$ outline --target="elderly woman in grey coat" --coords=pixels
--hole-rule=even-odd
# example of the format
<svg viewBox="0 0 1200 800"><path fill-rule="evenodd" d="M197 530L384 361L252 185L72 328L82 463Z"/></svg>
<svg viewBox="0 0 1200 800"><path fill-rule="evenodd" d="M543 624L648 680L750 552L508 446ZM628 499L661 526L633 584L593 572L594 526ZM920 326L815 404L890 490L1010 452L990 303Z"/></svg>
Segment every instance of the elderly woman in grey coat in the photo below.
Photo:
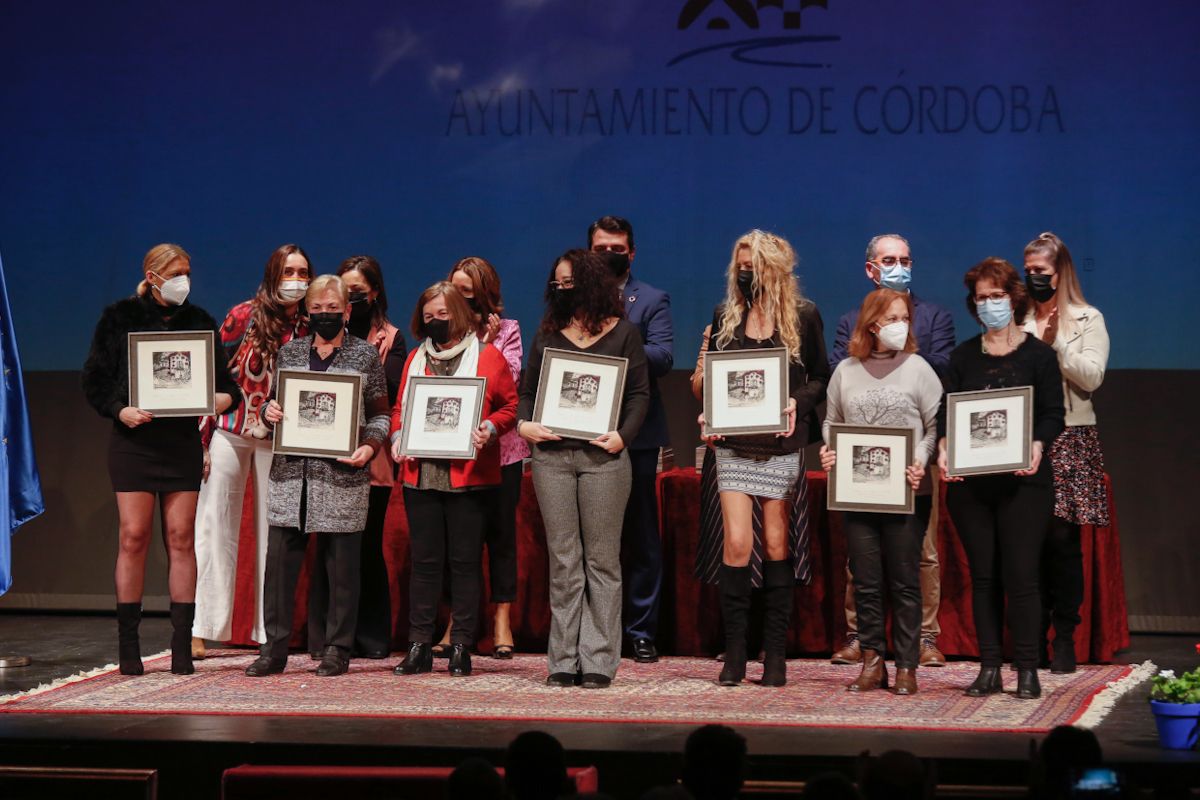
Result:
<svg viewBox="0 0 1200 800"><path fill-rule="evenodd" d="M325 648L317 676L343 675L348 669L357 613L362 530L366 523L370 485L368 465L387 437L389 423L386 381L376 348L344 330L349 317L348 289L339 277L324 274L311 283L306 295L311 335L287 342L277 353L277 369L304 370L362 375L362 408L358 447L349 457L336 459L276 454L270 473L268 497L268 546L264 590L264 617L266 637L257 660L246 669L247 676L260 677L284 671L294 611L294 595L310 532L317 537L317 568L326 570L330 591L326 622ZM262 416L272 426L283 420L283 408L272 398Z"/></svg>

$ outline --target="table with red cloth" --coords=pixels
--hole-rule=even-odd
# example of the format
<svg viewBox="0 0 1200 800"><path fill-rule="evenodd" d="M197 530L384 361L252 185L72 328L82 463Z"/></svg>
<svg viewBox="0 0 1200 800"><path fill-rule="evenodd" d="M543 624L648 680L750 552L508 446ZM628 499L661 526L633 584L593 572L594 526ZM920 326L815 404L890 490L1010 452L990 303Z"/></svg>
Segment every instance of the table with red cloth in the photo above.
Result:
<svg viewBox="0 0 1200 800"><path fill-rule="evenodd" d="M724 648L717 585L704 584L694 577L699 511L699 474L693 469L676 469L657 476L664 559L658 643L662 653L678 655L713 655ZM809 535L814 577L809 585L797 587L789 643L789 655L828 653L843 641L846 630L844 607L846 549L839 513L825 511L827 480L824 472L808 472L812 527ZM1111 525L1081 527L1085 587L1081 623L1076 632L1076 650L1079 661L1104 662L1130 643L1117 520L1109 489ZM512 609L512 625L519 652L544 652L549 629L548 568L544 528L529 473L525 474L518 512L518 594ZM939 503L938 524L941 591L939 647L948 655L978 656L971 611L971 585L965 553L946 510L944 484ZM384 554L391 580L394 647L403 648L407 644L409 551L407 523L401 491L393 491L385 521ZM254 508L251 479L247 488L240 537L233 629L233 643L250 644L253 603ZM308 561L298 586L292 645L304 646L308 576L315 550L310 544ZM481 615L488 628L481 632L480 649L490 650L490 612ZM487 559L483 558L486 600Z"/></svg>

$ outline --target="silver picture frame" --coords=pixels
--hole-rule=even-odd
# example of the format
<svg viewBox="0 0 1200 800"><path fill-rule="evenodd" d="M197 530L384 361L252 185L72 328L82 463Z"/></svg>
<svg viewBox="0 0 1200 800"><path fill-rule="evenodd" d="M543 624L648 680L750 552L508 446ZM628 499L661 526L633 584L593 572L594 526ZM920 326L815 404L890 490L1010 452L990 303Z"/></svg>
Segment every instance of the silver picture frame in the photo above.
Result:
<svg viewBox="0 0 1200 800"><path fill-rule="evenodd" d="M907 478L906 467L912 463L915 445L915 434L912 428L856 425L833 423L830 427L828 447L837 454L835 466L829 473L827 507L830 511L841 511L907 514L915 513L915 492Z"/></svg>
<svg viewBox="0 0 1200 800"><path fill-rule="evenodd" d="M273 440L273 452L277 454L329 458L347 458L358 449L362 409L362 375L355 373L321 372L317 371L280 369L277 375L276 400L283 410L283 419L276 425Z"/></svg>
<svg viewBox="0 0 1200 800"><path fill-rule="evenodd" d="M947 432L947 475L954 477L1006 473L1027 469L1031 466L1033 411L1033 386L950 393L946 396Z"/></svg>
<svg viewBox="0 0 1200 800"><path fill-rule="evenodd" d="M211 330L196 331L170 331L132 332L127 335L128 357L128 396L130 405L152 413L156 417L210 416L215 413L215 333Z"/></svg>
<svg viewBox="0 0 1200 800"><path fill-rule="evenodd" d="M704 423L703 436L730 436L785 433L789 425L786 409L790 392L787 348L779 347L761 349L705 352L703 368L703 397Z"/></svg>
<svg viewBox="0 0 1200 800"><path fill-rule="evenodd" d="M532 421L540 423L561 437L591 440L616 429L619 423L629 359L547 347L543 352Z"/></svg>
<svg viewBox="0 0 1200 800"><path fill-rule="evenodd" d="M416 458L473 459L478 455L471 436L481 423L487 384L486 377L464 376L412 376L408 378L402 405L401 454Z"/></svg>

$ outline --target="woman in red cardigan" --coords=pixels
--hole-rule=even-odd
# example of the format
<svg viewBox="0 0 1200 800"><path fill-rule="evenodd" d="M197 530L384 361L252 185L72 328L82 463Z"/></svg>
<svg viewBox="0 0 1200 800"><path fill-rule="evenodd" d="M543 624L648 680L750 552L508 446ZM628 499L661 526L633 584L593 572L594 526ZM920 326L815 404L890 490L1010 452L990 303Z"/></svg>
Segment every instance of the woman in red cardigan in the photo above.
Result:
<svg viewBox="0 0 1200 800"><path fill-rule="evenodd" d="M412 331L420 343L408 358L392 415L392 455L401 465L401 480L410 536L410 646L406 656L394 673L401 676L431 671L435 619L446 563L450 565L452 622L449 672L453 677L471 674L470 654L480 602L482 545L488 515L501 482L499 438L514 427L518 397L507 361L495 347L480 342L475 333L475 321L468 303L452 284L443 280L423 291L412 317ZM487 378L481 425L471 434L477 453L475 460L402 457L401 431L408 378L415 375L476 376Z"/></svg>

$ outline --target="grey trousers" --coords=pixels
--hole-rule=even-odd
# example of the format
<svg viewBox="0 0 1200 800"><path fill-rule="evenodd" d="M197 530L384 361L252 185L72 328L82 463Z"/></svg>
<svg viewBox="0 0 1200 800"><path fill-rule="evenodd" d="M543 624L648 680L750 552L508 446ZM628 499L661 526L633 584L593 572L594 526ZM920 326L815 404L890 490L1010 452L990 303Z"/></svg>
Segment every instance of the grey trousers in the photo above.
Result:
<svg viewBox="0 0 1200 800"><path fill-rule="evenodd" d="M615 458L594 445L550 450L533 447L532 477L546 532L550 579L551 626L548 649L548 669L550 673L593 673L613 677L619 664L622 636L621 618L622 596L620 549L623 520L631 485L631 468L627 452L623 451Z"/></svg>

